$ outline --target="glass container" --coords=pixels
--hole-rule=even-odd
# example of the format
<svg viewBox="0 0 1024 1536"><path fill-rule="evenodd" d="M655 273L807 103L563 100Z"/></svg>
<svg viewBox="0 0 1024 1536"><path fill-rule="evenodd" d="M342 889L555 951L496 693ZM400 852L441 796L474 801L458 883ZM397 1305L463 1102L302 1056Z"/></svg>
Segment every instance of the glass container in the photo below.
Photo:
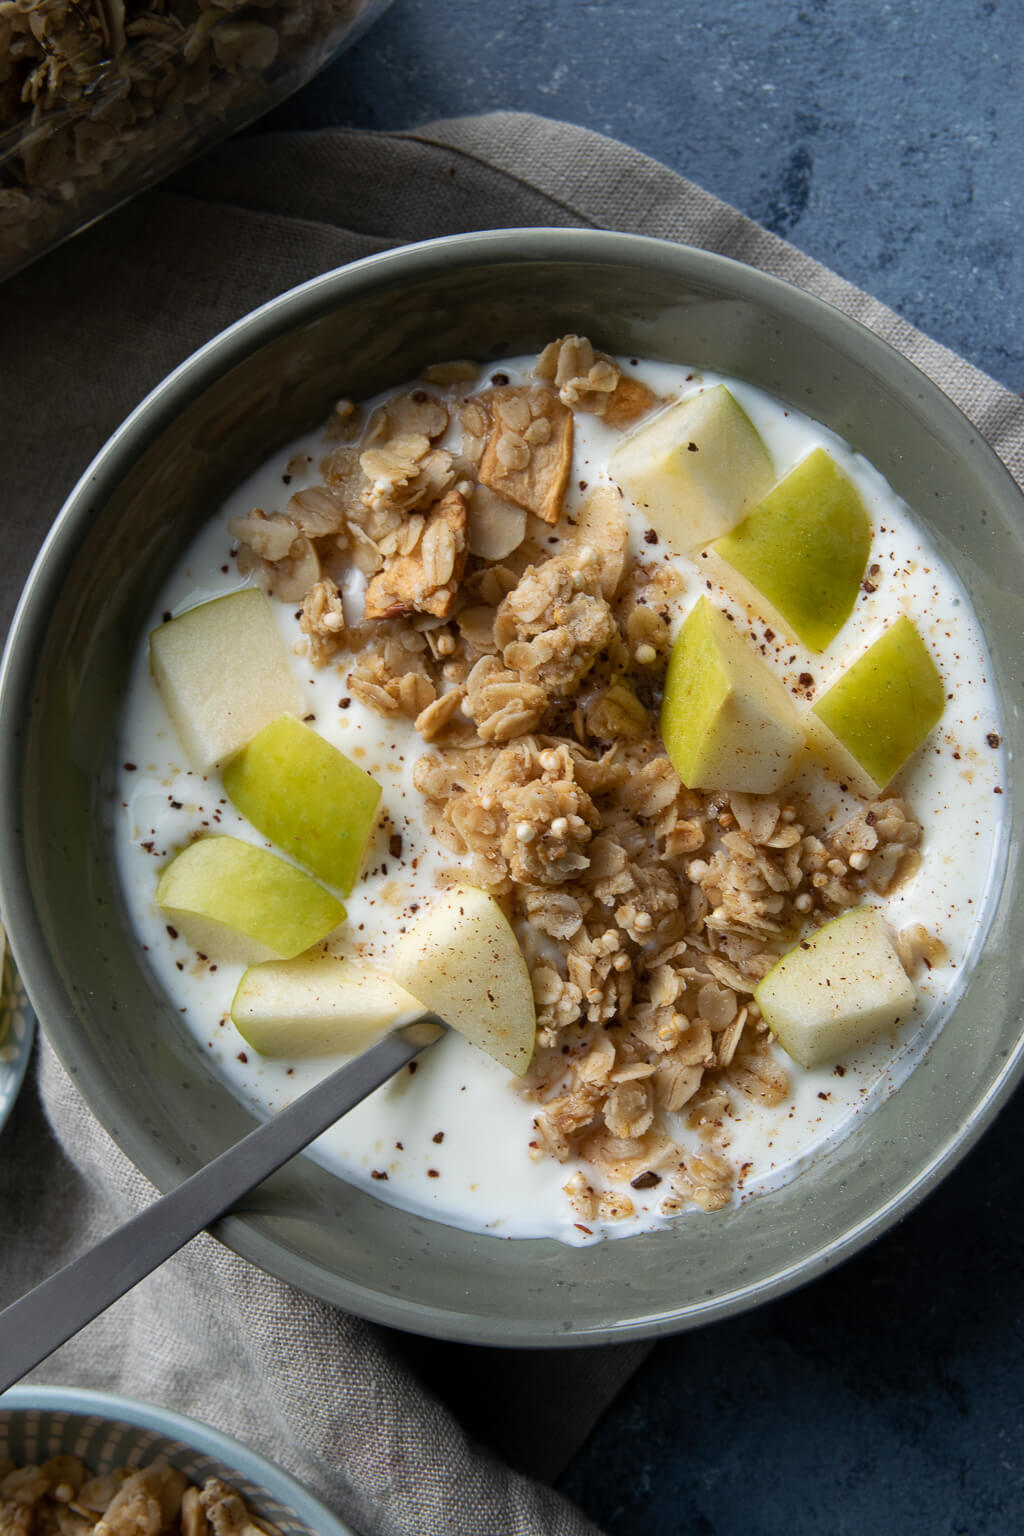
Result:
<svg viewBox="0 0 1024 1536"><path fill-rule="evenodd" d="M6 277L60 241L263 114L296 90L353 41L391 0L68 0L0 0L0 278Z"/></svg>

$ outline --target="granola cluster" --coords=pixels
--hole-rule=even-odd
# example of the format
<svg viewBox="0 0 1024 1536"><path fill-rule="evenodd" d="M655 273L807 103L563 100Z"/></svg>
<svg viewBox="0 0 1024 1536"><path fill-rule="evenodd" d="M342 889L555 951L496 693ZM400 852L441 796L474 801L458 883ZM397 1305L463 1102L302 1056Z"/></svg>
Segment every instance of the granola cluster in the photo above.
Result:
<svg viewBox="0 0 1024 1536"><path fill-rule="evenodd" d="M17 1466L9 1459L0 1458L0 1536L281 1536L277 1527L251 1514L241 1496L217 1477L207 1478L201 1488L189 1484L184 1474L161 1459L142 1469L125 1468L94 1476L77 1456L62 1453L39 1464Z"/></svg>
<svg viewBox="0 0 1024 1536"><path fill-rule="evenodd" d="M546 347L526 383L480 379L468 365L428 371L421 387L378 408L364 427L355 408L343 401L329 428L340 440L322 461L323 486L294 494L283 511L234 520L241 569L255 571L270 593L301 604L301 626L311 660L339 664L353 694L384 717L406 715L430 747L414 768L428 823L460 874L499 897L518 934L531 971L538 1017L537 1049L525 1089L536 1102L534 1155L585 1163L565 1184L580 1221L625 1218L634 1212L623 1186L652 1191L666 1214L693 1203L709 1211L729 1202L737 1175L728 1157L729 1123L749 1100L778 1105L790 1092L752 995L756 985L803 930L894 886L914 869L922 830L899 798L879 800L830 831L811 807L778 796L693 792L681 784L658 735L658 717L675 600L685 579L672 559L630 557L628 526L618 489L604 481L567 499L575 413L588 410L619 431L659 404L649 390L576 336ZM346 626L341 585L353 564L366 576L366 612ZM927 933L901 938L908 963L932 963Z"/></svg>
<svg viewBox="0 0 1024 1536"><path fill-rule="evenodd" d="M0 0L0 275L82 221L92 217L193 153L213 134L221 136L273 101L288 73L311 74L328 56L366 5L361 0L133 0Z"/></svg>

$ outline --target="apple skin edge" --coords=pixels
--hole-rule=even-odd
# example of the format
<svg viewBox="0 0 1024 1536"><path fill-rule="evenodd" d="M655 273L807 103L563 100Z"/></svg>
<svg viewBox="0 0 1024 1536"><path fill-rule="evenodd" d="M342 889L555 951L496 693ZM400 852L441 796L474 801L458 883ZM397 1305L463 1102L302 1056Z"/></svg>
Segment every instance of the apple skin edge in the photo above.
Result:
<svg viewBox="0 0 1024 1536"><path fill-rule="evenodd" d="M661 734L667 753L683 784L694 789L728 789L756 794L773 792L789 779L804 745L804 734L788 691L719 609L703 595L688 615L674 643L669 662L660 717Z"/></svg>
<svg viewBox="0 0 1024 1536"><path fill-rule="evenodd" d="M224 789L236 807L263 835L286 851L316 877L348 894L357 880L376 819L382 791L377 781L309 726L289 714L282 714L263 727L223 770Z"/></svg>
<svg viewBox="0 0 1024 1536"><path fill-rule="evenodd" d="M784 477L738 526L711 546L724 586L815 654L826 650L854 610L869 556L872 525L855 484L824 449L816 448Z"/></svg>
<svg viewBox="0 0 1024 1536"><path fill-rule="evenodd" d="M228 835L214 835L196 839L162 869L156 890L156 902L196 945L206 944L223 959L263 960L269 955L290 959L324 939L346 918L344 904L302 871L267 850Z"/></svg>
<svg viewBox="0 0 1024 1536"><path fill-rule="evenodd" d="M259 588L247 588L200 605L159 626L150 635L150 671L192 768L204 774L227 763L265 724L282 713L302 714L302 694L291 672L288 654L279 635L269 599Z"/></svg>
<svg viewBox="0 0 1024 1536"><path fill-rule="evenodd" d="M946 701L946 687L925 643L910 620L902 615L840 677L802 717L810 745L840 779L871 799L883 792L905 763L921 747L942 716Z"/></svg>

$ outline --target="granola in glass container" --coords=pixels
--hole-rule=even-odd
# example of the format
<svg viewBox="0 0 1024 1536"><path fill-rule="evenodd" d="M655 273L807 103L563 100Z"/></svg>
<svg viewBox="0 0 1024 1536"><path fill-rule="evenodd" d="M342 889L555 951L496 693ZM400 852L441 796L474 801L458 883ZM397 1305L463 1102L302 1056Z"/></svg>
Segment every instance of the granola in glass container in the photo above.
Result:
<svg viewBox="0 0 1024 1536"><path fill-rule="evenodd" d="M266 111L304 83L386 6L386 0L143 0L0 0L0 278Z"/></svg>

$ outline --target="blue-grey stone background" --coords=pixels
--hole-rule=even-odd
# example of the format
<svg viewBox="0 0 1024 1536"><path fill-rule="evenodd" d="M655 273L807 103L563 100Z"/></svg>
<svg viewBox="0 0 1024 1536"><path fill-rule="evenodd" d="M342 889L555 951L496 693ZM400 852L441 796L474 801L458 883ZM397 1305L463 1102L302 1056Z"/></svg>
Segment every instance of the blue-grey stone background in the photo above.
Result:
<svg viewBox="0 0 1024 1536"><path fill-rule="evenodd" d="M510 107L560 117L624 140L681 172L821 260L1017 391L1024 385L1024 0L626 0L399 0L357 46L260 126L295 129L336 124L389 130L438 118ZM1024 1530L1024 1257L1022 1107L1019 1099L945 1185L885 1239L834 1274L769 1307L659 1345L569 1468L560 1485L614 1536L947 1536Z"/></svg>
<svg viewBox="0 0 1024 1536"><path fill-rule="evenodd" d="M1024 390L1024 0L608 0L399 0L349 53L263 123L263 127L294 128L335 124L384 129L411 127L439 117L502 109L526 110L567 120L616 137L663 161L827 264L1014 389Z"/></svg>

